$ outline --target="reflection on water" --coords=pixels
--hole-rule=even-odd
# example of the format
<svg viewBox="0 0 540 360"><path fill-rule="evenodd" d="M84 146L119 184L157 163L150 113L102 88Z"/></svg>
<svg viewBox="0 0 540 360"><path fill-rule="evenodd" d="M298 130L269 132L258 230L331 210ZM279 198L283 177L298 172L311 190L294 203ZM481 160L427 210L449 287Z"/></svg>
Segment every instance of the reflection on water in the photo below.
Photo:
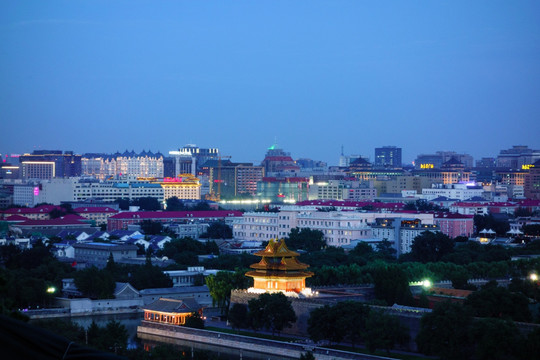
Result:
<svg viewBox="0 0 540 360"><path fill-rule="evenodd" d="M297 359L293 357L289 357L277 356L250 351L246 349L237 349L203 343L199 343L180 339L163 337L147 334L140 334L139 337L141 343L144 348L149 350L155 346L163 344L172 344L178 349L179 353L190 355L191 353L191 358L198 359L208 359L231 360L235 359L248 360L264 360Z"/></svg>
<svg viewBox="0 0 540 360"><path fill-rule="evenodd" d="M76 317L78 316L71 317L71 321L87 329L91 324L93 320L98 326L102 327L106 326L107 323L112 320L119 322L126 327L128 334L128 350L136 347L139 345L137 339L137 326L139 326L143 317L143 313L132 313L130 314L118 314L102 315L82 316Z"/></svg>
<svg viewBox="0 0 540 360"><path fill-rule="evenodd" d="M277 356L250 351L246 349L238 349L178 339L169 338L146 334L142 334L137 338L137 328L143 319L143 313L134 313L130 314L98 315L89 316L71 317L71 321L87 329L93 321L98 325L102 327L106 326L107 322L114 320L119 322L125 326L128 332L128 348L144 347L147 351L158 345L165 344L172 344L178 349L179 355L183 353L194 359L208 359L231 360L241 359L242 360L264 360L295 359L294 357L289 357Z"/></svg>

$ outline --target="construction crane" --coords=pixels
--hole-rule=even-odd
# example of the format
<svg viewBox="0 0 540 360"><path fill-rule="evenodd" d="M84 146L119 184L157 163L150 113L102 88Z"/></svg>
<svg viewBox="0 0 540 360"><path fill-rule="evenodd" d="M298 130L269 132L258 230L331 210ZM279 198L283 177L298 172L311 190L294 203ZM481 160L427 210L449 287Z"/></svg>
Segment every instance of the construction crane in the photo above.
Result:
<svg viewBox="0 0 540 360"><path fill-rule="evenodd" d="M212 182L216 184L217 184L217 193L214 189L214 187L212 184L212 188L210 192L206 197L207 200L218 202L220 201L221 189L221 184L223 181L221 178L222 159L229 159L232 157L230 156L218 156L218 164L217 179L213 179L214 177L213 175L212 178Z"/></svg>

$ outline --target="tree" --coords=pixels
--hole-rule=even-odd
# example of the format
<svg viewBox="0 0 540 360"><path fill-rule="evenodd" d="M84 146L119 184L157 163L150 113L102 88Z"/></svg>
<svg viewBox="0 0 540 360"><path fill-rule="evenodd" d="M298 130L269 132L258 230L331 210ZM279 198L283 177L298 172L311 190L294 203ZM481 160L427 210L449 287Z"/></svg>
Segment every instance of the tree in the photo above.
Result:
<svg viewBox="0 0 540 360"><path fill-rule="evenodd" d="M310 351L309 351L304 354L301 354L300 358L298 359L303 360L315 360L315 358L312 352Z"/></svg>
<svg viewBox="0 0 540 360"><path fill-rule="evenodd" d="M249 318L252 319L252 326L256 329L263 327L272 331L272 336L274 336L277 331L278 334L286 327L291 327L297 318L290 301L282 292L272 293L273 294L265 293L261 294L258 298L249 300L248 304L249 314Z"/></svg>
<svg viewBox="0 0 540 360"><path fill-rule="evenodd" d="M440 232L436 232L424 231L423 233L415 238L411 246L411 252L416 260L424 263L431 262L436 262L441 260L443 256L452 252L454 247L454 241L444 234Z"/></svg>
<svg viewBox="0 0 540 360"><path fill-rule="evenodd" d="M140 223L141 229L146 235L156 235L160 234L163 230L163 226L162 223L150 220L144 220Z"/></svg>
<svg viewBox="0 0 540 360"><path fill-rule="evenodd" d="M129 267L129 272L131 275L128 280L132 286L138 290L152 288L163 288L172 287L173 285L172 281L169 276L164 273L160 267L152 265L151 263L148 263L143 266L137 265Z"/></svg>
<svg viewBox="0 0 540 360"><path fill-rule="evenodd" d="M105 327L101 332L101 341L102 349L105 350L116 353L116 354L121 353L126 350L127 346L128 334L126 327L122 324L114 320L110 320Z"/></svg>
<svg viewBox="0 0 540 360"><path fill-rule="evenodd" d="M175 197L171 197L167 198L166 203L166 211L183 211L186 209L183 203L178 197L174 196Z"/></svg>
<svg viewBox="0 0 540 360"><path fill-rule="evenodd" d="M492 319L479 319L475 321L471 331L476 343L475 358L479 360L505 360L520 359L519 355L524 345L524 339L520 334L512 320Z"/></svg>
<svg viewBox="0 0 540 360"><path fill-rule="evenodd" d="M344 337L343 329L336 329L336 319L332 311L334 308L328 305L311 310L310 316L308 319L308 326L307 330L310 337L313 341L317 342L322 340L326 340L337 343L341 342Z"/></svg>
<svg viewBox="0 0 540 360"><path fill-rule="evenodd" d="M190 315L192 316L187 317L184 326L192 328L203 329L204 329L204 321L201 317L201 316L198 312L194 312Z"/></svg>
<svg viewBox="0 0 540 360"><path fill-rule="evenodd" d="M150 197L142 197L135 200L134 200L132 204L141 208L141 210L152 211L156 211L161 209L161 205L157 199L157 198L148 196Z"/></svg>
<svg viewBox="0 0 540 360"><path fill-rule="evenodd" d="M332 306L326 305L312 311L308 320L308 333L313 341L327 340L331 342L338 343L346 339L350 341L353 347L364 336L366 329L366 319L370 309L365 305L359 302L351 301L343 301Z"/></svg>
<svg viewBox="0 0 540 360"><path fill-rule="evenodd" d="M487 284L481 289L469 295L465 301L464 305L470 308L476 316L483 317L504 318L509 317L515 321L522 321L526 322L531 320L531 314L528 307L528 299L522 294L512 292L506 288L497 286L497 283L494 281Z"/></svg>
<svg viewBox="0 0 540 360"><path fill-rule="evenodd" d="M205 235L207 235L205 237L212 239L231 239L233 236L231 227L224 223L225 222L221 222L217 221L219 222L214 222L210 224Z"/></svg>
<svg viewBox="0 0 540 360"><path fill-rule="evenodd" d="M538 237L539 235L540 237L540 225L536 224L531 224L533 225L524 225L522 228L522 230L525 235Z"/></svg>
<svg viewBox="0 0 540 360"><path fill-rule="evenodd" d="M523 358L532 360L537 358L538 354L540 354L540 328L538 327L530 332L527 336L525 346L523 352Z"/></svg>
<svg viewBox="0 0 540 360"><path fill-rule="evenodd" d="M68 319L53 318L55 319L45 319L39 320L34 324L39 327L50 331L56 334L64 337L72 341L79 342L84 342L84 328Z"/></svg>
<svg viewBox="0 0 540 360"><path fill-rule="evenodd" d="M422 318L420 324L420 329L416 339L419 351L427 355L435 355L439 356L444 360L456 360L469 359L473 352L473 341L470 336L470 331L473 321L472 313L461 305L449 302L445 302L440 304L430 313L425 314Z"/></svg>
<svg viewBox="0 0 540 360"><path fill-rule="evenodd" d="M236 303L232 305L228 315L228 320L234 330L235 329L246 328L248 325L248 310L247 305L243 304Z"/></svg>
<svg viewBox="0 0 540 360"><path fill-rule="evenodd" d="M406 273L398 266L393 265L385 268L376 269L373 274L375 295L378 299L383 300L390 306L396 303L398 304L407 305L412 303L412 295L410 291L409 282Z"/></svg>
<svg viewBox="0 0 540 360"><path fill-rule="evenodd" d="M394 348L395 344L405 345L409 340L409 329L402 325L397 317L378 311L371 310L366 320L366 346L369 351L373 352L377 349L385 349L388 354L390 349Z"/></svg>
<svg viewBox="0 0 540 360"><path fill-rule="evenodd" d="M119 198L114 201L119 205L120 210L129 210L130 202L130 200L125 198Z"/></svg>
<svg viewBox="0 0 540 360"><path fill-rule="evenodd" d="M369 311L369 307L357 301L344 301L336 304L333 311L335 311L337 320L336 325L336 329L343 329L344 333L345 339L349 340L353 348L364 336L366 328L366 321Z"/></svg>
<svg viewBox="0 0 540 360"><path fill-rule="evenodd" d="M77 287L84 295L94 299L103 299L112 298L114 290L116 285L113 276L106 270L100 270L93 266L92 267L77 271L74 276L75 283Z"/></svg>
<svg viewBox="0 0 540 360"><path fill-rule="evenodd" d="M208 286L210 294L212 298L213 305L221 308L221 313L226 315L230 302L231 289L241 289L246 287L247 279L242 271L237 270L233 274L232 272L220 271L215 275L210 275L206 277L206 285Z"/></svg>
<svg viewBox="0 0 540 360"><path fill-rule="evenodd" d="M396 249L394 248L392 243L386 239L381 240L377 245L377 257L387 261L394 261L396 257Z"/></svg>
<svg viewBox="0 0 540 360"><path fill-rule="evenodd" d="M452 283L452 287L455 289L462 289L469 290L471 287L468 283L470 277L466 269L460 267L452 271L449 277L449 279Z"/></svg>
<svg viewBox="0 0 540 360"><path fill-rule="evenodd" d="M473 220L477 233L483 229L491 229L495 231L499 235L504 236L510 230L510 226L508 221L500 220L495 219L493 215L489 214L490 215L475 215Z"/></svg>
<svg viewBox="0 0 540 360"><path fill-rule="evenodd" d="M326 246L326 242L324 239L324 234L319 230L313 230L309 228L292 228L289 237L286 241L287 245L293 249L301 249L305 250L309 252L318 251Z"/></svg>

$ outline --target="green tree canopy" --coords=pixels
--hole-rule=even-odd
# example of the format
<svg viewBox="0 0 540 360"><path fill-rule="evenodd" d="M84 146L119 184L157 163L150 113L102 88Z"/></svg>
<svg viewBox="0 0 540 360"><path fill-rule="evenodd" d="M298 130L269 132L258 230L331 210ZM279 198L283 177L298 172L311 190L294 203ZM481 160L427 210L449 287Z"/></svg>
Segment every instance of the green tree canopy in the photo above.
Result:
<svg viewBox="0 0 540 360"><path fill-rule="evenodd" d="M364 337L366 329L366 321L369 311L369 307L359 302L353 301L343 301L332 306L326 305L311 311L308 321L308 333L313 341L326 340L335 343L339 343L345 340L350 341L353 347Z"/></svg>
<svg viewBox="0 0 540 360"><path fill-rule="evenodd" d="M285 327L291 327L297 318L290 301L282 292L272 293L273 294L265 293L261 294L258 298L249 300L248 305L249 310L248 315L251 320L253 328L258 329L262 327L272 331L273 337L276 332L279 334Z"/></svg>
<svg viewBox="0 0 540 360"><path fill-rule="evenodd" d="M141 210L150 211L156 211L161 209L161 205L156 197L152 197L151 196L147 197L143 197L136 199L132 201L131 205L138 206L139 206Z"/></svg>
<svg viewBox="0 0 540 360"><path fill-rule="evenodd" d="M384 313L385 312L371 310L366 320L366 333L365 331L366 346L369 351L373 352L377 349L384 349L389 353L390 349L393 349L396 344L405 345L410 340L409 329L402 324L397 317Z"/></svg>
<svg viewBox="0 0 540 360"><path fill-rule="evenodd" d="M472 337L475 341L476 345L475 354L475 359L482 360L504 360L521 359L522 351L525 344L525 340L520 333L512 321L491 318L489 319L479 319L475 321L471 329ZM540 355L537 352L536 356Z"/></svg>
<svg viewBox="0 0 540 360"><path fill-rule="evenodd" d="M93 299L103 299L112 298L116 284L112 274L108 271L106 269L100 270L93 266L92 267L77 271L74 276L75 284L79 290L85 295Z"/></svg>
<svg viewBox="0 0 540 360"><path fill-rule="evenodd" d="M408 305L412 303L412 296L409 285L409 281L405 272L399 267L395 265L392 265L384 268L379 268L375 270L373 275L375 296L379 299L385 301L390 306L394 304Z"/></svg>
<svg viewBox="0 0 540 360"><path fill-rule="evenodd" d="M160 234L163 230L163 226L161 222L154 221L150 220L143 220L140 224L141 229L145 235L156 235Z"/></svg>
<svg viewBox="0 0 540 360"><path fill-rule="evenodd" d="M531 314L528 307L528 299L522 293L514 293L506 288L498 286L496 282L487 283L481 290L476 291L466 298L464 305L471 308L475 315L481 317L504 318L510 318L516 321L531 321Z"/></svg>
<svg viewBox="0 0 540 360"><path fill-rule="evenodd" d="M287 245L292 249L300 249L305 250L309 252L316 251L320 250L326 246L326 242L324 239L324 234L319 230L313 230L309 228L292 228L289 236L286 240Z"/></svg>
<svg viewBox="0 0 540 360"><path fill-rule="evenodd" d="M228 225L223 222L219 221L210 224L205 235L200 237L204 237L212 239L230 239L233 237L232 228Z"/></svg>
<svg viewBox="0 0 540 360"><path fill-rule="evenodd" d="M233 329L247 328L249 324L248 323L248 307L244 304L235 303L230 308L228 316L228 320L231 325Z"/></svg>
<svg viewBox="0 0 540 360"><path fill-rule="evenodd" d="M473 346L474 342L471 338L469 329L471 328L473 321L472 313L461 305L448 302L439 304L431 313L426 314L421 318L420 329L416 341L419 351L427 355L435 355L439 356L444 360L460 360L469 359L473 352Z"/></svg>
<svg viewBox="0 0 540 360"><path fill-rule="evenodd" d="M439 261L447 254L451 253L454 248L454 241L444 234L440 232L435 232L425 231L414 239L411 248L411 253L416 260L424 263L429 262L435 262Z"/></svg>
<svg viewBox="0 0 540 360"><path fill-rule="evenodd" d="M194 312L190 315L192 316L187 317L184 326L192 328L203 329L204 329L204 320L203 320L198 312Z"/></svg>
<svg viewBox="0 0 540 360"><path fill-rule="evenodd" d="M221 313L226 315L230 302L231 290L236 289L245 289L247 286L247 279L243 271L238 270L234 272L220 271L215 275L210 275L206 277L206 283L213 301L213 305L221 308Z"/></svg>
<svg viewBox="0 0 540 360"><path fill-rule="evenodd" d="M175 197L169 197L166 201L166 211L182 211L186 210L186 208L183 203L178 197L174 196Z"/></svg>

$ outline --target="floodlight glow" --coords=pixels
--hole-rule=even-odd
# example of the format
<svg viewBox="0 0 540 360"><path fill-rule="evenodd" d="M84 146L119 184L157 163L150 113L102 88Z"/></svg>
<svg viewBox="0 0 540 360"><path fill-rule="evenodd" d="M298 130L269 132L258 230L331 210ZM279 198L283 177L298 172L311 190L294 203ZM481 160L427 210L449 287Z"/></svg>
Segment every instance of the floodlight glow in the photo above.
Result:
<svg viewBox="0 0 540 360"><path fill-rule="evenodd" d="M534 273L531 273L529 276L530 280L533 281L538 281L538 274Z"/></svg>
<svg viewBox="0 0 540 360"><path fill-rule="evenodd" d="M430 288L432 285L431 281L428 279L426 279L422 281L421 284L424 288Z"/></svg>
<svg viewBox="0 0 540 360"><path fill-rule="evenodd" d="M56 288L52 286L50 287L48 287L46 291L47 291L47 293L51 294L55 292L56 292Z"/></svg>

